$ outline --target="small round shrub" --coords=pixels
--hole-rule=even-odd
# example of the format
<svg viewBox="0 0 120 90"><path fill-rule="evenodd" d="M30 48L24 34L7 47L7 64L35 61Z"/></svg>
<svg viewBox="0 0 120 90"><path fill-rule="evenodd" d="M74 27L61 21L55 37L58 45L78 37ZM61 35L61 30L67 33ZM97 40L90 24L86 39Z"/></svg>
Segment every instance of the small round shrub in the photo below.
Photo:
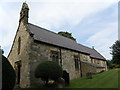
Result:
<svg viewBox="0 0 120 90"><path fill-rule="evenodd" d="M46 85L47 84L49 79L54 80L56 80L60 77L62 77L63 71L61 67L55 62L50 61L47 61L40 63L37 67L35 71L35 77L37 78L41 78L41 79L46 81Z"/></svg>
<svg viewBox="0 0 120 90"><path fill-rule="evenodd" d="M16 75L14 70L12 66L9 62L7 58L2 55L2 90L12 90L14 87L16 79Z"/></svg>

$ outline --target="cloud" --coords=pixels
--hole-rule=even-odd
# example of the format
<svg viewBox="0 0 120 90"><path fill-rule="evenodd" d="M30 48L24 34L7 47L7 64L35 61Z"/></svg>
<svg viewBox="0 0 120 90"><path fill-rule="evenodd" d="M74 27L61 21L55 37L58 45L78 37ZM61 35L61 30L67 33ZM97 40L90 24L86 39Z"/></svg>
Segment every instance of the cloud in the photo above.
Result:
<svg viewBox="0 0 120 90"><path fill-rule="evenodd" d="M80 0L82 2L75 3L77 2L70 3L70 1L72 1L73 0L69 0L69 2L60 3L42 3L42 6L41 4L37 6L36 4L31 4L30 9L30 21L47 28L51 29L52 27L59 28L65 23L69 24L69 25L74 27L76 25L81 22L81 20L87 16L91 15L89 14L98 13L96 12L101 11L103 10L111 5L111 2L107 2L107 0L106 1L105 3L104 1L98 2L94 0L90 0L92 1L92 3L86 2L84 2Z"/></svg>
<svg viewBox="0 0 120 90"><path fill-rule="evenodd" d="M110 50L110 48L115 41L116 39L117 41L117 27L118 23L117 22L115 23L109 23L108 26L107 24L105 29L98 32L93 35L86 40L86 42L91 43L89 44L96 46L94 47L98 49L97 50L101 52L103 55L104 56L108 59L111 59Z"/></svg>
<svg viewBox="0 0 120 90"><path fill-rule="evenodd" d="M52 28L59 30L62 26L66 24L67 25L73 28L77 25L86 17L94 13L100 12L101 11L108 7L112 4L117 2L118 0L81 0L44 0L29 0L27 2L30 8L29 20L30 22L42 27L46 28L50 30L52 30ZM0 2L1 2L5 5L0 5L0 41L0 45L2 45L3 49L6 47L10 49L12 44L13 38L14 40L15 33L17 29L19 20L19 14L21 7L23 1L24 3L24 0L1 0ZM18 3L13 3L16 2ZM11 3L8 3L9 2Z"/></svg>
<svg viewBox="0 0 120 90"><path fill-rule="evenodd" d="M13 10L12 11L8 10L4 9L6 8L0 7L0 14L1 12L0 17L0 46L1 44L3 48L8 46L11 45L12 42L15 35L15 34L17 27L18 23L16 22L17 20L17 15L15 13L17 12Z"/></svg>

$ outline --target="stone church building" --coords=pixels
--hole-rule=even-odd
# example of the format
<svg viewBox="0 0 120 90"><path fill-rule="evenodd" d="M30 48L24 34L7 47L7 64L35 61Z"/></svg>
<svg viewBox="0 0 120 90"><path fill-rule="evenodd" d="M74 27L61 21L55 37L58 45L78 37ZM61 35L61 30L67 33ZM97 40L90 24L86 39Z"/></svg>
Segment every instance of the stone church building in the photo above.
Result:
<svg viewBox="0 0 120 90"><path fill-rule="evenodd" d="M17 84L22 88L23 88L39 84L40 83L38 79L36 77L35 79L34 72L35 70L38 65L39 64L44 61L53 61L58 63L63 69L65 71L68 73L69 73L70 80L78 78L86 75L87 72L99 72L107 69L106 59L98 52L95 49L87 47L83 45L79 44L75 41L63 36L59 35L58 34L51 31L35 25L28 22L29 15L29 8L27 4L25 3L23 3L22 8L20 14L19 24L13 43L12 47L8 56L8 59L14 68L16 72L17 77L16 80L16 84Z"/></svg>

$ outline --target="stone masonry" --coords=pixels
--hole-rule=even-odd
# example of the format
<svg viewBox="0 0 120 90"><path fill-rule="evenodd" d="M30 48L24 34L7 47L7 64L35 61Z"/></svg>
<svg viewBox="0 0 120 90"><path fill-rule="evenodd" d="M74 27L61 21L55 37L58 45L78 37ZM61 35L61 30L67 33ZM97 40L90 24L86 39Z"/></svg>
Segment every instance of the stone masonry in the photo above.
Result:
<svg viewBox="0 0 120 90"><path fill-rule="evenodd" d="M81 77L81 72L83 76L85 76L87 72L99 72L103 70L107 70L106 60L102 60L93 58L89 55L84 53L77 52L77 51L67 49L53 45L41 42L36 41L34 40L34 36L33 34L29 32L28 25L28 15L25 14L28 13L29 8L27 4L25 2L22 7L21 14L22 14L20 20L17 32L16 33L11 50L8 56L8 59L14 68L16 72L17 77L16 81L17 81L16 85L19 85L19 87L24 88L36 85L40 83L40 80L35 78L34 73L35 70L39 63L46 61L52 61L52 58L51 51L57 52L58 54L58 62L59 64L63 69L64 70L68 72L70 77L70 80L75 79ZM89 65L84 63L85 62L87 62L99 65L105 67L100 69ZM76 70L75 63L75 57L77 57L78 61L78 67Z"/></svg>

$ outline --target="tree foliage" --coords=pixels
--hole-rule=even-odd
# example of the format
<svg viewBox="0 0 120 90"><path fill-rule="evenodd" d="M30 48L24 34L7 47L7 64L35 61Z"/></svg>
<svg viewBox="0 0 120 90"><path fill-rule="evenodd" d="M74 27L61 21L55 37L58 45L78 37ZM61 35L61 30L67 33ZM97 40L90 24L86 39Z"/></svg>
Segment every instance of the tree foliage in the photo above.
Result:
<svg viewBox="0 0 120 90"><path fill-rule="evenodd" d="M61 32L63 31L57 33L59 34L66 37L71 39L75 41L77 40L72 36L72 33L66 32Z"/></svg>
<svg viewBox="0 0 120 90"><path fill-rule="evenodd" d="M114 68L112 62L113 61L107 60L107 65L109 69L113 69Z"/></svg>
<svg viewBox="0 0 120 90"><path fill-rule="evenodd" d="M111 52L112 56L112 63L120 65L120 41L117 41L112 45L111 50L112 48L112 54Z"/></svg>
<svg viewBox="0 0 120 90"><path fill-rule="evenodd" d="M63 70L62 69L57 63L50 61L47 61L40 63L37 67L35 71L35 76L36 78L40 78L45 81L46 81L46 85L47 84L49 79L52 80L56 80L60 77L62 77Z"/></svg>
<svg viewBox="0 0 120 90"><path fill-rule="evenodd" d="M2 89L5 90L12 90L14 87L16 79L16 75L14 70L12 66L9 62L7 58L2 55Z"/></svg>

